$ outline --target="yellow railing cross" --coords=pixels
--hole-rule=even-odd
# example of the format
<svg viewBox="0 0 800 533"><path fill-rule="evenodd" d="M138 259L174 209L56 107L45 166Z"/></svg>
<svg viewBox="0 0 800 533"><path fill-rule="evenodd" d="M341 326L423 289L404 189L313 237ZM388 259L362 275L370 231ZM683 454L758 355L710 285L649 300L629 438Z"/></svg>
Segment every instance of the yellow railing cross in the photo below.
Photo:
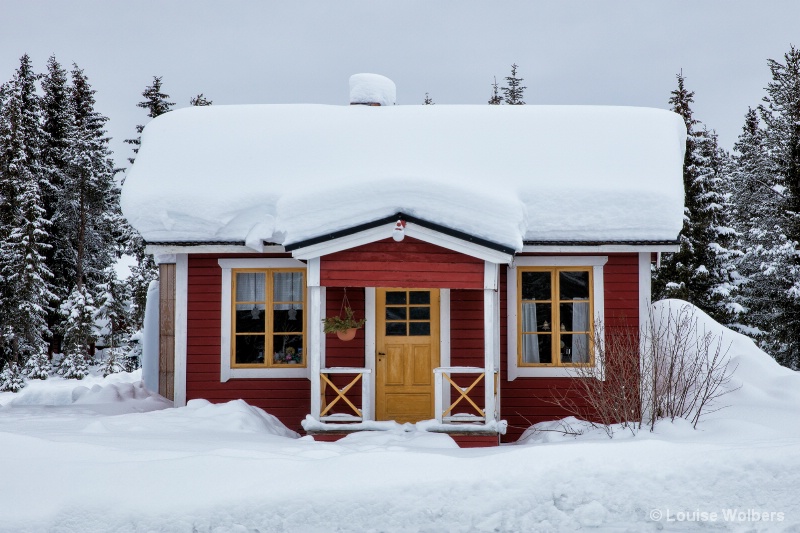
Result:
<svg viewBox="0 0 800 533"><path fill-rule="evenodd" d="M460 403L462 399L466 399L476 410L480 415L485 418L485 412L481 409L478 406L468 395L471 390L484 378L485 372L480 374L468 388L464 389L456 384L450 377L448 374L444 373L444 376L452 386L454 388L459 392L460 396L450 406L447 410L445 410L442 416L446 416Z"/></svg>
<svg viewBox="0 0 800 533"><path fill-rule="evenodd" d="M324 382L322 388L323 394L327 384L333 388L337 395L337 397L330 402L320 414L320 416L325 416L337 402L341 399L350 406L357 415L357 416L362 417L362 413L346 396L347 392L357 383L362 376L362 374L357 374L353 380L347 385L344 388L340 389L332 383L326 374L322 373L320 376Z"/></svg>

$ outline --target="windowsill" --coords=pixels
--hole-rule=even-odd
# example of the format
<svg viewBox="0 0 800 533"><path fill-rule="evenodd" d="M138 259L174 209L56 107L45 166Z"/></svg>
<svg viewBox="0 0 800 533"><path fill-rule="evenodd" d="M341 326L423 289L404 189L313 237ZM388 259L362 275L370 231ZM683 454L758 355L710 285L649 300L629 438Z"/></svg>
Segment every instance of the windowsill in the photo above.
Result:
<svg viewBox="0 0 800 533"><path fill-rule="evenodd" d="M517 377L534 377L547 378L564 377L575 378L584 376L588 373L599 374L597 367L547 367L543 366L537 367L529 367L515 366L509 368L509 378L512 380ZM510 377L513 372L514 377Z"/></svg>
<svg viewBox="0 0 800 533"><path fill-rule="evenodd" d="M222 368L221 382L225 382L231 379L253 379L276 378L309 378L309 369L306 367L282 368L272 368Z"/></svg>

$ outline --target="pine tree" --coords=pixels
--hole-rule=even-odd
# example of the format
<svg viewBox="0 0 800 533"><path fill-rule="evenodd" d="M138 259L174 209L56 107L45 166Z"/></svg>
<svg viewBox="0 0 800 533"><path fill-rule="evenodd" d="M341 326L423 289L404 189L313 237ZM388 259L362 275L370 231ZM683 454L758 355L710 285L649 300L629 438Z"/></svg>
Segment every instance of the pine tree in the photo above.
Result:
<svg viewBox="0 0 800 533"><path fill-rule="evenodd" d="M791 45L789 52L784 55L784 63L770 59L768 63L773 80L766 87L767 94L758 110L764 125L764 143L774 175L772 188L779 193L780 221L775 233L777 238L768 249L768 253L774 260L774 271L770 273L779 281L774 303L779 319L774 323L771 333L763 342L770 353L782 364L795 369L800 368L800 51Z"/></svg>
<svg viewBox="0 0 800 533"><path fill-rule="evenodd" d="M92 292L105 281L105 273L115 260L117 226L122 221L119 209L119 189L114 179L113 165L108 148L105 125L108 119L95 110L94 92L84 72L75 64L72 71L72 86L69 94L72 114L66 173L57 215L57 223L61 234L64 235L73 254L71 263L65 268L71 280L71 286L86 287Z"/></svg>
<svg viewBox="0 0 800 533"><path fill-rule="evenodd" d="M724 162L726 156L718 146L716 135L705 127L699 128L700 122L693 118L691 107L694 94L685 88L683 73L677 75L678 88L671 93L672 110L683 117L688 133L684 163L684 179L685 199L684 226L679 236L680 249L677 253L665 255L660 269L654 273L653 286L654 298L679 298L693 303L722 323L729 323L738 309L732 300L737 276L734 265L736 252L732 250L735 234L727 218L726 209L728 202L723 193L727 189Z"/></svg>
<svg viewBox="0 0 800 533"><path fill-rule="evenodd" d="M63 190L67 165L67 150L70 142L71 114L66 70L58 63L54 55L48 59L46 74L42 78L42 123L43 135L41 152L43 169L45 177L42 193L46 219L52 222L50 246L45 253L45 263L52 274L51 289L57 300L51 302L51 308L48 314L48 325L54 336L51 342L50 351L54 350L59 342L57 335L60 317L58 310L61 301L67 298L74 282L74 277L69 265L74 264L74 251L69 240L64 238L69 232L59 225L59 221L56 215Z"/></svg>
<svg viewBox="0 0 800 533"><path fill-rule="evenodd" d="M59 365L58 373L69 379L81 379L88 374L88 363L91 358L90 352L92 340L94 336L94 329L96 310L92 297L85 289L76 286L66 301L62 304L61 311L64 316L64 344L63 348L64 356Z"/></svg>
<svg viewBox="0 0 800 533"><path fill-rule="evenodd" d="M509 105L523 105L526 103L523 101L524 91L527 87L521 85L524 80L523 78L517 76L518 65L512 63L511 70L511 75L505 78L507 86L502 88L504 102Z"/></svg>
<svg viewBox="0 0 800 533"><path fill-rule="evenodd" d="M425 98L423 104L424 105L435 105L435 104L431 98L430 97L428 92L425 93Z"/></svg>
<svg viewBox="0 0 800 533"><path fill-rule="evenodd" d="M498 84L495 76L492 86L492 95L488 103L490 105L502 105L502 99L499 94L499 89Z"/></svg>
<svg viewBox="0 0 800 533"><path fill-rule="evenodd" d="M17 392L22 389L25 385L23 374L19 364L12 362L7 364L0 374L0 391Z"/></svg>
<svg viewBox="0 0 800 533"><path fill-rule="evenodd" d="M169 111L176 104L168 101L169 95L162 92L162 77L154 76L152 85L147 87L142 94L145 99L137 104L138 107L148 110L148 117L155 118ZM144 129L144 125L137 125L136 129L139 136L134 139L126 139L125 142L134 146L133 150L134 157L129 158L129 162L133 164L141 142L141 134Z"/></svg>
<svg viewBox="0 0 800 533"><path fill-rule="evenodd" d="M33 71L30 58L24 54L12 79L3 89L0 115L0 229L0 276L3 280L0 296L0 327L3 358L14 362L18 370L30 356L44 352L47 345L45 338L49 333L47 325L48 304L54 298L49 288L50 273L45 262L44 254L47 249L49 222L46 218L42 192L44 175L41 158L42 132L40 121L40 102L36 92L37 75Z"/></svg>
<svg viewBox="0 0 800 533"><path fill-rule="evenodd" d="M736 268L742 277L736 300L742 310L738 323L732 325L738 330L751 336L768 349L764 342L771 338L768 334L780 319L774 304L780 292L780 280L772 274L778 267L772 252L776 244L785 244L786 239L781 237L781 219L778 207L782 199L782 194L775 187L774 175L765 145L764 132L760 127L759 118L755 110L749 109L746 115L743 130L734 146L734 155L730 163L730 194L732 201L731 217L738 236L737 248L743 251Z"/></svg>
<svg viewBox="0 0 800 533"><path fill-rule="evenodd" d="M190 106L209 106L213 104L213 102L205 97L203 93L200 93L194 97L190 98Z"/></svg>
<svg viewBox="0 0 800 533"><path fill-rule="evenodd" d="M146 253L144 240L130 225L126 224L124 231L126 242L128 243L126 252L134 256L137 260L137 265L131 268L132 273L128 280L131 291L131 323L133 329L141 329L143 325L147 293L150 282L156 279L158 275L156 266L152 257ZM169 96L161 91L161 77L154 76L152 85L146 88L142 94L146 99L137 104L137 106L148 110L148 117L155 118L171 110L174 103L168 101ZM129 139L125 141L135 146L134 153L138 153L138 147L140 143L140 137L133 139ZM143 124L136 127L140 135L144 128ZM135 159L131 158L128 160L133 164Z"/></svg>

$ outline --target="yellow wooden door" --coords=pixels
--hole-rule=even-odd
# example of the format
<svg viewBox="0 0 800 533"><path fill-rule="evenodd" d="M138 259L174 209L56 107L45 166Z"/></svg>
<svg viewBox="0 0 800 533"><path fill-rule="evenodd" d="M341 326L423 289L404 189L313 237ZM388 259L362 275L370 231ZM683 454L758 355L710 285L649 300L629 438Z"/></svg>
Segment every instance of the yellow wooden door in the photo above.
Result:
<svg viewBox="0 0 800 533"><path fill-rule="evenodd" d="M439 289L390 289L378 288L376 298L376 420L395 420L399 422L415 422L434 418L434 382L433 369L439 366Z"/></svg>

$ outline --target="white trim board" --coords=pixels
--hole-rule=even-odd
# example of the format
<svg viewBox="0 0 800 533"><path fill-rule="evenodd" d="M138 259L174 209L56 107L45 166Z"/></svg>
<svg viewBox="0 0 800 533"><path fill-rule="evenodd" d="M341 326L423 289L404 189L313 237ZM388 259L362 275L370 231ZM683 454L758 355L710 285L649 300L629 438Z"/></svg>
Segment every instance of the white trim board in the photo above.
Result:
<svg viewBox="0 0 800 533"><path fill-rule="evenodd" d="M534 266L592 266L593 273L594 320L600 323L604 323L604 296L603 267L607 262L608 256L590 256L526 257L516 257L514 264L507 268L507 348L508 380L512 381L519 377L578 377L574 369L567 367L522 367L517 365L517 267ZM597 357L594 357L595 363L602 374Z"/></svg>
<svg viewBox="0 0 800 533"><path fill-rule="evenodd" d="M186 405L187 354L188 334L188 255L179 253L176 257L176 284L174 350L174 386L174 407L182 407Z"/></svg>
<svg viewBox="0 0 800 533"><path fill-rule="evenodd" d="M680 245L663 244L643 245L613 244L606 244L602 245L524 245L520 253L613 253L636 252L660 252L673 253L679 251Z"/></svg>
<svg viewBox="0 0 800 533"><path fill-rule="evenodd" d="M222 269L220 339L220 382L226 382L230 379L243 378L309 378L309 361L307 357L305 368L231 368L231 347L232 269L245 268L306 268L306 264L291 258L234 258L218 259L218 263ZM310 329L312 325L309 318L307 337L307 342L311 343L312 337ZM310 300L310 291L307 286L307 292Z"/></svg>

